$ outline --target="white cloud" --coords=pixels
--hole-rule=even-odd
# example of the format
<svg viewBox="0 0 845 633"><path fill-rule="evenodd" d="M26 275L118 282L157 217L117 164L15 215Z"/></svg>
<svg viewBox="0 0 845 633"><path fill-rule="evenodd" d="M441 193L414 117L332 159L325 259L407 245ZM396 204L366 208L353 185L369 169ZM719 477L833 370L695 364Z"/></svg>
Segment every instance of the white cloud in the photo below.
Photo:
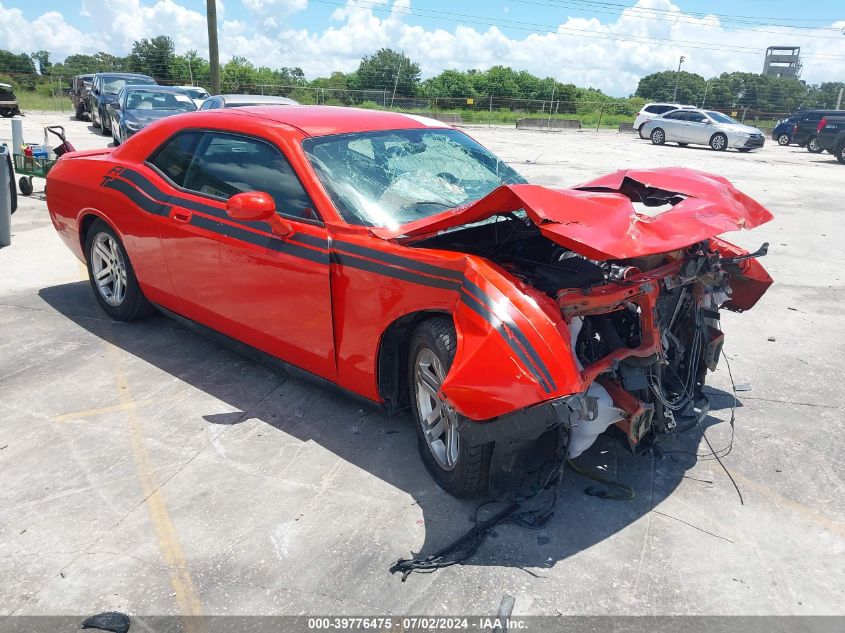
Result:
<svg viewBox="0 0 845 633"><path fill-rule="evenodd" d="M415 24L411 0L367 0L366 8L351 1L333 11L329 24L322 30L291 29L273 18L305 9L308 0L240 0L256 18L248 21L222 20L225 9L218 0L221 56L226 59L237 54L251 59L257 66L301 66L309 77L324 75L336 70L350 71L356 68L360 57L382 47L399 48L420 64L426 77L446 68L480 69L499 63L583 86L593 86L619 96L633 92L641 75L676 67L680 54L688 57L683 69L708 76L734 71L760 72L766 46L791 42L801 46L804 59L804 77L809 83L845 77L845 36L831 28L794 30L772 26L753 26L754 30L733 30L720 23L716 16L698 17L685 14L669 0L643 0L617 17L567 18L551 33L517 31L512 35L495 26L483 27L444 21L439 28L429 29ZM84 36L58 13L50 11L29 22L18 9L5 9L0 1L0 41L3 47L19 52L30 52L34 41L49 43L55 60L76 52L104 50L125 55L134 40L163 33L173 37L178 51L207 49L205 13L188 9L176 0L84 0L84 10L89 13L90 31L100 34L97 40ZM647 8L661 9L670 19L654 19L641 11ZM754 48L754 54L734 52L737 47ZM705 47L684 42L706 42ZM672 43L657 43L655 37Z"/></svg>
<svg viewBox="0 0 845 633"><path fill-rule="evenodd" d="M302 10L306 8L308 3L307 0L241 0L242 4L251 11L258 14L272 13L276 15L283 14L287 14Z"/></svg>

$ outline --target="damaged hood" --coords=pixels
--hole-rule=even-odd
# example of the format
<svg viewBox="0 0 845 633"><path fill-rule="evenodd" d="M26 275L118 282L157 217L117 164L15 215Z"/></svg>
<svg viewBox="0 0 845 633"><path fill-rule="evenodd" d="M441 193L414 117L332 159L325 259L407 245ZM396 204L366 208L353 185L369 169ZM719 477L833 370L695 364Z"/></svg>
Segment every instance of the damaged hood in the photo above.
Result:
<svg viewBox="0 0 845 633"><path fill-rule="evenodd" d="M526 184L501 186L477 201L393 229L373 228L372 233L384 239L409 238L422 239L450 228L481 221L498 214L523 210L547 238L569 249L595 260L624 259L672 251L726 232L754 228L772 219L771 213L761 205L732 186L729 181L719 176L682 168L664 168L649 170L622 170L569 189L555 189Z"/></svg>

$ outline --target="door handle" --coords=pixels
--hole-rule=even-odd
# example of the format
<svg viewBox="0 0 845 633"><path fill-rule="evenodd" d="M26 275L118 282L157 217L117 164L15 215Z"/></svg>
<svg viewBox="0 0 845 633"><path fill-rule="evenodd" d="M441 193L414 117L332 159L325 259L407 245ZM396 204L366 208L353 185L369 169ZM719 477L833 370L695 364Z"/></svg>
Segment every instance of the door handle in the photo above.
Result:
<svg viewBox="0 0 845 633"><path fill-rule="evenodd" d="M188 211L179 209L174 209L170 215L171 219L176 222L183 223L189 223L192 217L192 213Z"/></svg>

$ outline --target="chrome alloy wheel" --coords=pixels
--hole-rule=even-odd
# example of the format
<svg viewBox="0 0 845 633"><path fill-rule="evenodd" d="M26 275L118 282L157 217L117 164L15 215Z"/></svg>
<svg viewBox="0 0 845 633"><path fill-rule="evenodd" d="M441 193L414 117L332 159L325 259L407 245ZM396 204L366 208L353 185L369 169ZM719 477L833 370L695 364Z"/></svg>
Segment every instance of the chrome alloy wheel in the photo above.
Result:
<svg viewBox="0 0 845 633"><path fill-rule="evenodd" d="M665 140L665 133L661 129L657 129L652 133L651 137L654 144L662 144Z"/></svg>
<svg viewBox="0 0 845 633"><path fill-rule="evenodd" d="M438 394L445 375L441 361L429 348L423 348L418 353L415 364L416 396L416 405L422 431L430 451L440 467L448 471L453 470L458 462L459 450L458 415Z"/></svg>
<svg viewBox="0 0 845 633"><path fill-rule="evenodd" d="M101 232L93 240L90 253L92 270L97 287L104 300L110 305L116 307L121 305L125 299L127 279L126 266L119 248L115 239L107 233Z"/></svg>
<svg viewBox="0 0 845 633"><path fill-rule="evenodd" d="M726 140L724 136L720 135L716 135L711 142L713 150L721 150L725 148L726 144Z"/></svg>

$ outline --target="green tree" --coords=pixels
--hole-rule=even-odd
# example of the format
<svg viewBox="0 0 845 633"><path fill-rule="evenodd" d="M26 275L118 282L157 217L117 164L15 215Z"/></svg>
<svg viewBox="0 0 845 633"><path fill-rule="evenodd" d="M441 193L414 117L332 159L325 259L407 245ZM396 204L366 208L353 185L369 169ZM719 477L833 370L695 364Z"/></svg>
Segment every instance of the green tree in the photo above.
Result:
<svg viewBox="0 0 845 633"><path fill-rule="evenodd" d="M32 60L38 63L39 74L43 75L48 73L50 71L51 65L49 58L50 54L47 50L43 50L32 52L30 56Z"/></svg>
<svg viewBox="0 0 845 633"><path fill-rule="evenodd" d="M684 71L664 71L648 75L640 79L635 96L651 101L671 102L673 101L686 104L699 104L704 94L705 80L702 76ZM674 93L677 83L677 94Z"/></svg>
<svg viewBox="0 0 845 633"><path fill-rule="evenodd" d="M128 60L132 71L147 74L153 77L158 81L169 81L172 77L172 70L175 46L173 41L169 36L160 35L150 39L144 39L134 42Z"/></svg>
<svg viewBox="0 0 845 633"><path fill-rule="evenodd" d="M420 67L403 53L384 48L379 50L373 55L363 57L352 79L354 83L353 88L361 90L379 90L392 93L395 87L396 95L407 96L414 96L420 81Z"/></svg>

